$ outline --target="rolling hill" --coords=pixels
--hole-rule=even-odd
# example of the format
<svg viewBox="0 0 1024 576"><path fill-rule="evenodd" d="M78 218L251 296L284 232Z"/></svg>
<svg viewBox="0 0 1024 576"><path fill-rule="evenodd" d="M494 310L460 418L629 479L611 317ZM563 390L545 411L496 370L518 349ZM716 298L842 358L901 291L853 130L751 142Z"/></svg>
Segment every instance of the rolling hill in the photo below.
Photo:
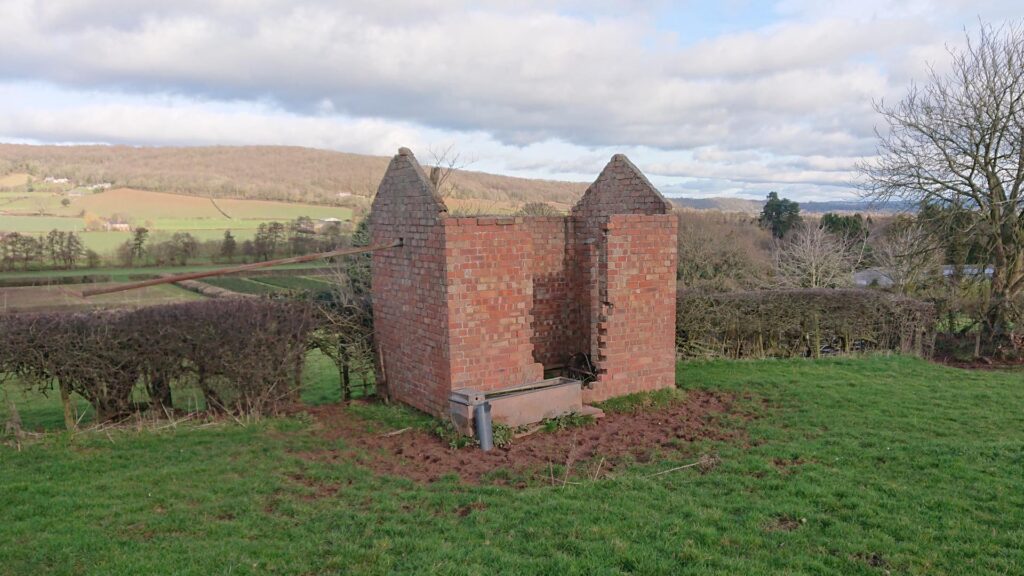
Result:
<svg viewBox="0 0 1024 576"><path fill-rule="evenodd" d="M868 201L851 201L838 200L834 201L799 201L801 212L811 214L822 214L830 212L843 213L872 213L889 214L902 211L906 208L904 204L896 202L882 205ZM721 197L699 198L674 197L670 199L680 208L696 210L710 210L758 215L764 206L764 200Z"/></svg>
<svg viewBox="0 0 1024 576"><path fill-rule="evenodd" d="M108 183L117 188L205 197L280 201L347 206L358 213L366 210L389 161L387 157L363 155L308 148L277 146L146 147L92 145L88 146L47 146L0 144L0 188L24 185L29 174L39 181L47 176L65 178L82 185ZM451 178L454 190L447 203L454 210L510 213L526 202L548 202L563 210L568 209L586 189L587 183L518 178L460 169ZM682 208L756 214L764 204L760 199L674 197L673 201ZM878 206L862 201L828 201L824 202L800 202L804 213L846 212L896 212L901 206Z"/></svg>
<svg viewBox="0 0 1024 576"><path fill-rule="evenodd" d="M82 185L109 183L115 187L220 198L241 198L343 205L363 208L373 194L389 162L388 158L306 148L276 146L206 147L52 146L0 144L0 175L17 174L10 184L23 184L25 173L40 178L48 176L68 179ZM582 193L587 184L510 177L463 170L454 174L451 180L456 186L455 197L501 202L549 201L571 205Z"/></svg>

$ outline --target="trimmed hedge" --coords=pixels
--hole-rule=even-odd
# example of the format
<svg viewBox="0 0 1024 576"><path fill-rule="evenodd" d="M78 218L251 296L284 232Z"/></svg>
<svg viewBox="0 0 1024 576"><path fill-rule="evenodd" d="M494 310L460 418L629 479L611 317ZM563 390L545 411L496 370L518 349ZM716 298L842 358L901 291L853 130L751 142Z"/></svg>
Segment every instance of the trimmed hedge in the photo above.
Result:
<svg viewBox="0 0 1024 576"><path fill-rule="evenodd" d="M680 291L677 300L677 342L680 355L686 358L725 357L729 358L808 357L872 350L888 350L920 355L934 342L935 311L932 304L873 290L843 289L791 289L708 294Z"/></svg>
<svg viewBox="0 0 1024 576"><path fill-rule="evenodd" d="M116 418L137 410L135 390L145 391L151 404L171 408L171 386L198 388L210 409L250 413L272 413L296 394L308 338L317 321L311 306L301 302L259 299L221 299L125 310L72 313L17 314L0 317L0 374L15 375L25 386L45 391L57 386L65 400L74 391L92 403L100 420Z"/></svg>

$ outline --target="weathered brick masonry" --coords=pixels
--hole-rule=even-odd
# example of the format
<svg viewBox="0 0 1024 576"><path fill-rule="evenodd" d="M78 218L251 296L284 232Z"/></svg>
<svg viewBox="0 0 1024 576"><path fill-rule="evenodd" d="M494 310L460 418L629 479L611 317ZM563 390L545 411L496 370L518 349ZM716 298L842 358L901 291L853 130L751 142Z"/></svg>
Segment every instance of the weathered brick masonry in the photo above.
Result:
<svg viewBox="0 0 1024 576"><path fill-rule="evenodd" d="M545 368L565 366L574 354L588 354L598 371L597 380L584 390L584 401L595 401L622 394L674 385L675 282L677 221L669 204L625 156L616 155L567 217L452 218L410 151L403 149L392 160L374 201L370 221L374 244L402 239L403 247L373 253L375 328L390 394L397 399L438 415L447 412L449 392L466 387L487 391L542 380Z"/></svg>

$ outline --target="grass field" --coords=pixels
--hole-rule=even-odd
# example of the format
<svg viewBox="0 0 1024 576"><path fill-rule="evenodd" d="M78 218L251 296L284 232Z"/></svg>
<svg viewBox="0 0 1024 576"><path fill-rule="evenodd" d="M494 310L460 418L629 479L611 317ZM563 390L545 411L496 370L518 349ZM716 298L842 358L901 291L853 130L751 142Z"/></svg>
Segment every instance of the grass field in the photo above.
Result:
<svg viewBox="0 0 1024 576"><path fill-rule="evenodd" d="M0 279L16 279L20 278L43 279L48 277L57 278L67 276L106 275L115 281L126 281L138 275L180 274L222 268L229 264L191 264L187 266L163 266L122 268L118 267L79 268L72 270L13 271L0 273ZM314 262L275 266L273 270L311 270L323 266Z"/></svg>
<svg viewBox="0 0 1024 576"><path fill-rule="evenodd" d="M0 214L0 231L36 234L45 234L51 230L72 231L79 232L84 230L84 219L75 217L39 216L13 216Z"/></svg>
<svg viewBox="0 0 1024 576"><path fill-rule="evenodd" d="M29 174L20 172L16 172L3 175L0 175L0 187L17 187L24 186L33 177Z"/></svg>
<svg viewBox="0 0 1024 576"><path fill-rule="evenodd" d="M204 283L236 292L250 294L264 294L292 290L319 292L331 289L329 281L312 277L292 276L261 276L253 278L237 277L224 277L203 279Z"/></svg>
<svg viewBox="0 0 1024 576"><path fill-rule="evenodd" d="M123 214L134 226L145 226L153 232L152 238L157 241L161 234L168 236L177 231L187 231L201 240L220 240L225 230L231 230L238 241L250 240L260 223L274 221L289 221L298 217L351 219L351 209L341 207L259 200L221 199L214 201L202 197L120 188L71 198L68 206L61 205L64 195L47 192L8 191L0 193L0 217L0 232L18 232L43 235L53 229L81 232L85 227L84 213L106 218ZM112 253L116 247L130 237L130 233L98 231L82 233L86 246L104 255Z"/></svg>
<svg viewBox="0 0 1024 576"><path fill-rule="evenodd" d="M58 280L65 276L77 282L81 277L94 276L110 282L90 283L88 287L102 286L111 283L122 283L163 274L179 274L221 267L220 265L195 265L184 267L101 268L68 271L17 272L0 274L0 281L23 283L29 281L36 285L0 287L0 312L31 312L61 310L83 310L93 308L132 307L181 302L205 298L197 294L174 285L164 285L126 292L83 298L78 293L87 286L83 284L50 284L48 279ZM254 278L220 277L204 279L207 283L240 292L254 294L267 294L293 289L320 291L331 287L327 281L314 277L279 275ZM278 267L278 270L310 270L314 267L305 263Z"/></svg>
<svg viewBox="0 0 1024 576"><path fill-rule="evenodd" d="M89 193L75 197L68 197L70 204L66 207L60 203L66 196L48 192L31 193L23 192L16 193L21 199L16 203L4 206L4 210L11 212L22 211L35 212L41 209L56 216L78 217L83 211L103 217L124 214L141 224L148 220L154 221L182 219L189 220L224 220L228 222L251 220L290 220L302 215L317 218L334 217L344 219L351 217L351 210L347 208L311 204L239 199L219 199L214 202L208 198L148 191L126 188L117 188L101 192ZM14 192L7 192L8 196L13 197Z"/></svg>
<svg viewBox="0 0 1024 576"><path fill-rule="evenodd" d="M175 303L203 299L204 297L174 285L160 285L130 291L83 298L79 293L86 285L53 285L24 287L0 288L0 313L16 311L23 312L34 312L64 310L83 310L97 308L111 308L136 307ZM88 284L89 288L109 286L113 283Z"/></svg>
<svg viewBox="0 0 1024 576"><path fill-rule="evenodd" d="M758 415L752 421L729 416L719 425L743 430L744 441L702 442L640 464L614 479L555 487L512 488L466 485L453 478L424 486L402 478L374 476L356 463L361 454L345 452L345 440L325 441L310 418L271 419L258 424L72 436L57 434L19 451L0 446L0 574L319 574L323 573L568 574L1021 574L1024 570L1024 389L1020 372L966 372L897 356L815 361L718 362L680 365L679 382L683 389L710 389L749 395L746 405ZM398 408L352 406L380 431L400 428L411 416ZM330 369L307 370L306 401L332 401ZM22 410L27 426L55 424L61 420L55 399ZM718 453L722 464L705 475L691 469L649 476L708 452ZM300 451L341 448L334 462L299 458ZM305 478L339 487L335 492L321 493L294 478Z"/></svg>
<svg viewBox="0 0 1024 576"><path fill-rule="evenodd" d="M260 282L289 290L320 291L331 289L333 285L328 278L322 277L282 276L268 276L257 278Z"/></svg>
<svg viewBox="0 0 1024 576"><path fill-rule="evenodd" d="M249 278L235 277L214 277L201 280L207 284L220 288L243 294L252 294L259 295L270 294L280 291L275 287Z"/></svg>

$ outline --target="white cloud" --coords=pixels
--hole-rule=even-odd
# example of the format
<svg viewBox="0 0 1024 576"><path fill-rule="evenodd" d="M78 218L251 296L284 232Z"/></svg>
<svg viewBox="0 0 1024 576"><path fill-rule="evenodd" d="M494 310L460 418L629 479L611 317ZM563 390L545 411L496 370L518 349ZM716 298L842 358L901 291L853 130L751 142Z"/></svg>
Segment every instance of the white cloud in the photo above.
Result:
<svg viewBox="0 0 1024 576"><path fill-rule="evenodd" d="M10 113L0 116L0 135L39 142L100 142L120 144L136 144L142 142L157 145L233 145L260 144L305 146L390 156L400 146L425 146L430 143L429 132L411 125L381 119L307 116L285 113L262 106L214 106L172 98L153 103L141 102L137 99L116 103L101 103L102 97L85 97L87 103L65 107L11 106L9 97L0 99Z"/></svg>
<svg viewBox="0 0 1024 576"><path fill-rule="evenodd" d="M118 0L2 0L0 80L8 86L52 85L69 101L62 106L43 105L15 89L5 118L0 116L0 136L41 140L152 143L288 143L365 152L391 152L397 145L453 141L476 147L490 168L534 175L584 174L612 149L635 152L670 177L715 178L750 183L806 185L805 192L841 187L839 172L826 166L874 151L872 99L899 96L911 77L922 77L922 60L942 61L944 42L958 42L962 25L971 26L978 13L1001 19L1020 10L1010 1L981 6L955 0L832 2L787 0L776 5L777 21L688 44L655 19L667 10L687 10L666 2L550 2L397 0L386 3L266 0L191 0L144 4ZM724 155L721 162L707 161L709 154Z"/></svg>

